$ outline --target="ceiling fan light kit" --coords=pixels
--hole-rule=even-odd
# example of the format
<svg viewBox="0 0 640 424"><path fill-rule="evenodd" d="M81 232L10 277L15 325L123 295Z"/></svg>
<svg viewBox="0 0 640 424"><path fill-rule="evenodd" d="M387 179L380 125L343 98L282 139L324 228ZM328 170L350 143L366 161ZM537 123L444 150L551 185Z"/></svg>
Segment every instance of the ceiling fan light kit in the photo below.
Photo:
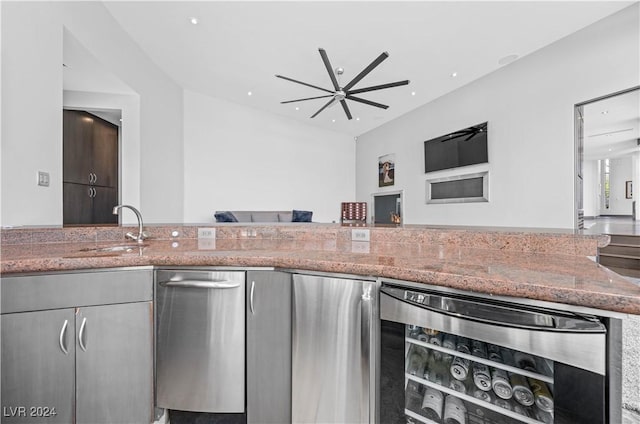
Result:
<svg viewBox="0 0 640 424"><path fill-rule="evenodd" d="M389 106L358 97L353 95L378 90L401 86L409 84L409 80L405 80L357 89L351 89L382 62L389 57L388 53L384 52L380 55L355 77L348 83L344 87L340 87L336 75L343 75L344 69L339 67L334 70L331 65L325 50L320 48L319 53L330 77L333 86L333 90L320 87L277 74L276 77L292 82L303 85L326 92L331 94L285 101L280 104L284 104L323 98L330 98L328 102L312 115L312 119L328 107L338 102L340 103L348 119L351 120L352 116L346 101L347 99L386 110Z"/></svg>

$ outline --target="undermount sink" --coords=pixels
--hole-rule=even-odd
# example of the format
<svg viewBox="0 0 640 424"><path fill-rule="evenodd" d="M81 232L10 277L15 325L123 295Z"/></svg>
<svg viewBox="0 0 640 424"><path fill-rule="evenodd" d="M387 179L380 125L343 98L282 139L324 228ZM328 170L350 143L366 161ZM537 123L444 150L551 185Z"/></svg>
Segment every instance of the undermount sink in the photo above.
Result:
<svg viewBox="0 0 640 424"><path fill-rule="evenodd" d="M130 244L128 245L119 245L103 247L87 248L81 249L81 251L107 252L132 252L137 249L141 249L147 246L139 243L134 245Z"/></svg>

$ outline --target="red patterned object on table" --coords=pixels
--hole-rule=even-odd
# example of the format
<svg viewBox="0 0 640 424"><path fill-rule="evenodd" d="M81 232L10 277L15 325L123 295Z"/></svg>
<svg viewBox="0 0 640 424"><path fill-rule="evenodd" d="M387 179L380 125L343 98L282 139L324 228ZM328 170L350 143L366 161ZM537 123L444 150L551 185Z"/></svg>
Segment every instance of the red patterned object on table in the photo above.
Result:
<svg viewBox="0 0 640 424"><path fill-rule="evenodd" d="M341 223L359 222L366 223L367 217L367 202L342 202L341 205Z"/></svg>

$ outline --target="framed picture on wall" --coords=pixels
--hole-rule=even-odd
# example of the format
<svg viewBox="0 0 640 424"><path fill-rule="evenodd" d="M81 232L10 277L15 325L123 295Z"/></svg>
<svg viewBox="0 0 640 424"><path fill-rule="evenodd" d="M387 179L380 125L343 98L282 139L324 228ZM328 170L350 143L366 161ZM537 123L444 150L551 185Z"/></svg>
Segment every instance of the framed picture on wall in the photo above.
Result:
<svg viewBox="0 0 640 424"><path fill-rule="evenodd" d="M394 185L395 177L395 154L388 154L379 157L378 167L379 187L392 186Z"/></svg>
<svg viewBox="0 0 640 424"><path fill-rule="evenodd" d="M625 184L625 198L627 199L631 199L633 198L632 187L632 181L626 181Z"/></svg>

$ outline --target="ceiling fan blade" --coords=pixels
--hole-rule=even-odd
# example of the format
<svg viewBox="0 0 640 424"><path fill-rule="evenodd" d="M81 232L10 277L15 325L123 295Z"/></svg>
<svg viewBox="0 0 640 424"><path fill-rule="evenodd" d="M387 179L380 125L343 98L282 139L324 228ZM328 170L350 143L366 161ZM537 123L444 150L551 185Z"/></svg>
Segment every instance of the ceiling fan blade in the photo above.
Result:
<svg viewBox="0 0 640 424"><path fill-rule="evenodd" d="M352 119L352 116L349 109L347 104L345 100L341 100L340 102L346 115L349 121L350 120Z"/></svg>
<svg viewBox="0 0 640 424"><path fill-rule="evenodd" d="M278 75L274 75L277 77L283 79L300 84L317 89L330 93L334 93L333 91L326 89L313 85L296 80L284 76Z"/></svg>
<svg viewBox="0 0 640 424"><path fill-rule="evenodd" d="M371 106L378 107L384 109L386 109L390 106L378 103L364 99L349 95L347 95L346 98L355 101L366 104Z"/></svg>
<svg viewBox="0 0 640 424"><path fill-rule="evenodd" d="M337 91L340 89L335 75L325 50L319 47L319 51L324 64L328 72L335 90Z"/></svg>
<svg viewBox="0 0 640 424"><path fill-rule="evenodd" d="M326 95L322 96L312 97L307 98L292 100L279 102L282 104L284 104L309 100L322 98L333 97L333 95Z"/></svg>
<svg viewBox="0 0 640 424"><path fill-rule="evenodd" d="M316 116L325 109L331 105L335 100L335 98L333 98L322 107L314 114L310 117L313 118Z"/></svg>
<svg viewBox="0 0 640 424"><path fill-rule="evenodd" d="M361 72L351 81L342 89L345 91L347 91L363 78L389 56L388 52L383 52L369 65Z"/></svg>
<svg viewBox="0 0 640 424"><path fill-rule="evenodd" d="M358 89L349 91L349 94L356 94L366 92L383 89L389 88L406 85L411 81L408 80L403 80L405 81L401 81L390 83L374 86Z"/></svg>

